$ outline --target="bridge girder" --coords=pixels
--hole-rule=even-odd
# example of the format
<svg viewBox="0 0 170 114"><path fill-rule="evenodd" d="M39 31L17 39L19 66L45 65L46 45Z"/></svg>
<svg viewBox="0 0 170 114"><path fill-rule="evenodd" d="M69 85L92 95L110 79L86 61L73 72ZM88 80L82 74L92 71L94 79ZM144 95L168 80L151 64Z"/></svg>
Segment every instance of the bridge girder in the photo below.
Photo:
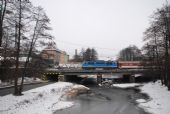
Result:
<svg viewBox="0 0 170 114"><path fill-rule="evenodd" d="M54 73L66 75L83 75L88 74L86 75L90 74L88 75L93 74L97 74L95 75L102 74L109 74L120 73L133 74L138 73L142 73L146 71L146 69L120 69L106 70L86 70L78 69L72 70L74 69L70 70L65 70L61 69L63 70L53 69L47 69L46 72Z"/></svg>

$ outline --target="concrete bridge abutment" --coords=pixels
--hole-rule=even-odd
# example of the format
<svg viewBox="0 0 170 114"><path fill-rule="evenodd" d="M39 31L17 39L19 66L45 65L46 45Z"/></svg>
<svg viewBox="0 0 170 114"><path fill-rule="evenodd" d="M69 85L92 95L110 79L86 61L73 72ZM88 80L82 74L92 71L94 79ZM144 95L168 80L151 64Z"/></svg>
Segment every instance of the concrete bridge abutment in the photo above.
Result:
<svg viewBox="0 0 170 114"><path fill-rule="evenodd" d="M97 84L102 84L102 74L97 74Z"/></svg>

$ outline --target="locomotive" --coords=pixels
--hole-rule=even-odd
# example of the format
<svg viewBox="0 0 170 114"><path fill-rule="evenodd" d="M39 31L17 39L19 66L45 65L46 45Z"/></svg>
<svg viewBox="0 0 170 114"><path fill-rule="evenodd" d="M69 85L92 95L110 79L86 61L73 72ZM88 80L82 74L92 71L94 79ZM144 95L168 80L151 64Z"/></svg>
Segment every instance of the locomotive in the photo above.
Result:
<svg viewBox="0 0 170 114"><path fill-rule="evenodd" d="M135 68L140 69L138 68L143 68L142 63L141 61L108 61L100 60L97 60L93 61L84 61L82 64L82 69L88 70L91 69L117 69L115 68L124 69L129 69L133 68L133 69Z"/></svg>
<svg viewBox="0 0 170 114"><path fill-rule="evenodd" d="M118 67L118 65L116 61L107 61L101 60L97 60L95 61L86 61L82 63L82 69L100 69L98 68L107 69L114 69Z"/></svg>

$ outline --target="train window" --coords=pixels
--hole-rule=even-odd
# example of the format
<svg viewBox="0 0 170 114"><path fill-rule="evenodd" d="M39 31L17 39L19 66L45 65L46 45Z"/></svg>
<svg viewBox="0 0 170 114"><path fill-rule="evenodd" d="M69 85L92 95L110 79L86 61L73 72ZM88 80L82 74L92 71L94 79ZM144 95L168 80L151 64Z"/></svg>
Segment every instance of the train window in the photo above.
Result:
<svg viewBox="0 0 170 114"><path fill-rule="evenodd" d="M118 63L114 62L108 62L105 64L110 65L116 65Z"/></svg>
<svg viewBox="0 0 170 114"><path fill-rule="evenodd" d="M94 62L88 62L88 64L94 64Z"/></svg>
<svg viewBox="0 0 170 114"><path fill-rule="evenodd" d="M95 63L97 64L104 64L106 62L99 61L97 62Z"/></svg>
<svg viewBox="0 0 170 114"><path fill-rule="evenodd" d="M105 63L108 65L112 65L114 63L110 62Z"/></svg>
<svg viewBox="0 0 170 114"><path fill-rule="evenodd" d="M116 64L116 62L112 62L112 64Z"/></svg>

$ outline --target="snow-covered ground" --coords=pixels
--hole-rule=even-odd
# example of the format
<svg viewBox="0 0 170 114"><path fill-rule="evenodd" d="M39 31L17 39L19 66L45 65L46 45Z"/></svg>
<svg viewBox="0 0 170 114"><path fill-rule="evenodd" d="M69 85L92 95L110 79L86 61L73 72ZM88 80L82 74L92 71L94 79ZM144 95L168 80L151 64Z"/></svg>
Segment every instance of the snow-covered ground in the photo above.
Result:
<svg viewBox="0 0 170 114"><path fill-rule="evenodd" d="M32 77L25 77L24 80L24 84L35 83L44 82L46 82L38 78L33 79L35 78ZM14 81L11 82L13 83L7 82L2 82L0 79L0 88L9 87L13 86L14 84L13 85ZM21 83L21 78L19 78L18 81L18 83Z"/></svg>
<svg viewBox="0 0 170 114"><path fill-rule="evenodd" d="M112 85L114 86L122 88L128 88L130 87L141 86L139 88L140 88L142 93L144 93L148 94L150 98L149 100L141 99L136 100L139 104L138 106L142 108L148 112L149 112L153 114L170 114L170 91L168 91L167 87L163 86L162 86L160 81L158 81L154 83L152 82L144 84L131 83L129 84L116 84ZM142 86L139 85L144 85Z"/></svg>
<svg viewBox="0 0 170 114"><path fill-rule="evenodd" d="M134 83L126 83L124 84L113 84L113 87L126 88L139 86L142 84Z"/></svg>
<svg viewBox="0 0 170 114"><path fill-rule="evenodd" d="M72 102L64 101L63 99L65 94L71 89L86 88L88 91L88 88L78 85L74 85L71 83L61 82L57 82L59 83L52 84L42 87L34 89L24 92L24 96L17 96L9 95L1 97L0 98L0 114L52 114L55 110L59 110L65 108L73 106L75 104ZM114 86L124 88L134 87L139 85L142 93L146 93L150 96L150 100L141 99L135 100L139 103L139 107L141 107L147 111L154 114L169 114L170 110L170 91L167 90L167 87L161 85L160 81L155 82L157 83L152 83L152 82L144 84L141 85L144 85L140 87L141 84L131 83L133 84L114 84Z"/></svg>
<svg viewBox="0 0 170 114"><path fill-rule="evenodd" d="M152 83L144 84L144 86L142 87L140 87L142 91L142 93L147 93L150 97L151 99L148 101L143 100L145 99L138 99L137 102L138 102L140 107L144 108L145 110L154 114L170 114L170 91L167 90L167 87L163 86L162 86L160 81L155 82L157 83Z"/></svg>
<svg viewBox="0 0 170 114"><path fill-rule="evenodd" d="M59 83L56 83L41 87L24 92L22 93L25 95L21 96L17 96L9 95L1 97L0 98L0 114L51 114L56 110L62 109L64 108L71 107L75 103L62 100L62 97L65 93L67 91L74 86L73 85L72 83L61 82L57 82Z"/></svg>

